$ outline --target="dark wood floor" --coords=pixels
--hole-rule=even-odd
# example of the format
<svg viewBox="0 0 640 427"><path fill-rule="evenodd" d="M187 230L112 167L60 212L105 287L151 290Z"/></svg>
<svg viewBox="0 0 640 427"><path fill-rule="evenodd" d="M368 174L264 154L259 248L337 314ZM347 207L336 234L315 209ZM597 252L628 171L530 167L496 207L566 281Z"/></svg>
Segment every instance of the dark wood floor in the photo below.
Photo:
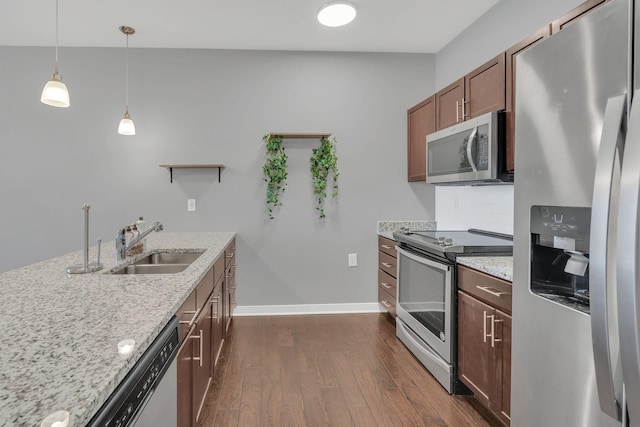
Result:
<svg viewBox="0 0 640 427"><path fill-rule="evenodd" d="M411 354L395 336L395 328L387 314L350 314L262 317L237 317L233 319L229 340L225 345L202 418L202 427L219 426L444 426L488 426L497 425L471 396L450 396Z"/></svg>

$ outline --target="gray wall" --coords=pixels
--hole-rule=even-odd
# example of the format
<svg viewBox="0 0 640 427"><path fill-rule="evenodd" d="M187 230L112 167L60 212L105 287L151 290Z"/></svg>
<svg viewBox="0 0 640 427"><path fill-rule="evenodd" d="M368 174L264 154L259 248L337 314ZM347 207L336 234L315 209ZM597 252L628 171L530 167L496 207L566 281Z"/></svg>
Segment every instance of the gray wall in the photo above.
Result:
<svg viewBox="0 0 640 427"><path fill-rule="evenodd" d="M0 49L0 134L0 199L2 203L0 272L81 248L82 242L82 202L91 203L91 239L112 240L116 229L143 215L147 221L162 220L166 231L238 231L238 305L356 303L377 301L376 276L377 266L376 221L387 219L434 219L433 188L424 184L406 182L406 109L434 91L434 55L130 49L130 111L139 133L133 137L118 136L116 129L124 110L124 49L61 48L61 75L70 90L72 106L68 109L49 108L39 102L40 91L53 69L53 48L4 48ZM327 203L327 219L317 219L307 162L315 141L299 140L284 143L290 157L288 186L283 199L284 205L273 222L267 219L261 168L265 157L262 136L270 131L331 131L338 139L340 197ZM168 172L157 165L164 163L223 163L222 182L217 183L217 170L174 170L174 183L170 185ZM347 253L358 253L359 267L347 268ZM197 212L186 212L186 198L197 198Z"/></svg>
<svg viewBox="0 0 640 427"><path fill-rule="evenodd" d="M583 2L585 0L501 0L462 33L436 54L436 78L435 87L436 91L446 86L544 26Z"/></svg>

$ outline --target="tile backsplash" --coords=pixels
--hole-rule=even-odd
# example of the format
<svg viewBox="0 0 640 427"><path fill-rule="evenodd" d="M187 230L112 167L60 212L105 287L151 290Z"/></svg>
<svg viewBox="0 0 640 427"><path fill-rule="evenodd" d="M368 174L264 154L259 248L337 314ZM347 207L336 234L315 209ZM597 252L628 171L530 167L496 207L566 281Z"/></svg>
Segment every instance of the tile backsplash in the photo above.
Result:
<svg viewBox="0 0 640 427"><path fill-rule="evenodd" d="M509 234L513 234L514 210L514 185L496 185L494 186L436 186L435 197L435 217L439 230L463 230L474 228Z"/></svg>

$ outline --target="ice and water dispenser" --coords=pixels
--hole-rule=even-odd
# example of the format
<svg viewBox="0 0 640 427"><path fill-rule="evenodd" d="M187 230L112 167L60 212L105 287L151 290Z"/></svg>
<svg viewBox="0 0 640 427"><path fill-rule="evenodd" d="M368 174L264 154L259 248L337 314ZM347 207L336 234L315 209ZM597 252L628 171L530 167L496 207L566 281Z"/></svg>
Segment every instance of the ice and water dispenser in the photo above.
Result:
<svg viewBox="0 0 640 427"><path fill-rule="evenodd" d="M589 254L591 209L582 207L546 206L532 206L530 220L531 246L531 279L530 286L532 293L589 314Z"/></svg>

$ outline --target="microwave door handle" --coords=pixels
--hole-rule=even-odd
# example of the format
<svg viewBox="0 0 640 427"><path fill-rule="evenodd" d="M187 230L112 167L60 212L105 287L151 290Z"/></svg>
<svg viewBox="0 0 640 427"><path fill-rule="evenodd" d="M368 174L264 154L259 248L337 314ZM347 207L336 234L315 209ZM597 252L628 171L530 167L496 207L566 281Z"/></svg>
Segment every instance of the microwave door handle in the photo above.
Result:
<svg viewBox="0 0 640 427"><path fill-rule="evenodd" d="M621 415L616 395L612 356L610 346L610 314L608 308L608 294L612 284L608 277L611 273L610 264L614 259L607 242L616 238L609 232L612 222L617 219L611 217L611 205L613 201L614 172L616 161L616 153L620 153L623 145L624 121L626 114L626 96L612 97L607 101L596 165L592 204L589 257L590 263L589 283L590 293L590 313L593 349L597 389L601 408L604 412L619 420Z"/></svg>
<svg viewBox="0 0 640 427"><path fill-rule="evenodd" d="M640 276L640 268L638 258L638 238L639 226L638 221L640 198L640 168L637 161L640 151L640 103L635 101L640 100L640 92L636 91L634 95L634 101L631 106L627 132L627 141L625 145L622 163L618 218L616 258L617 301L620 341L620 354L628 414L631 425L636 425L640 419L640 367L639 359L640 332L637 317L640 312L639 288Z"/></svg>
<svg viewBox="0 0 640 427"><path fill-rule="evenodd" d="M469 137L466 149L467 158L472 169L475 173L477 171L477 167L473 158L472 152L472 148L474 140L476 139L477 133L477 127L474 127Z"/></svg>

